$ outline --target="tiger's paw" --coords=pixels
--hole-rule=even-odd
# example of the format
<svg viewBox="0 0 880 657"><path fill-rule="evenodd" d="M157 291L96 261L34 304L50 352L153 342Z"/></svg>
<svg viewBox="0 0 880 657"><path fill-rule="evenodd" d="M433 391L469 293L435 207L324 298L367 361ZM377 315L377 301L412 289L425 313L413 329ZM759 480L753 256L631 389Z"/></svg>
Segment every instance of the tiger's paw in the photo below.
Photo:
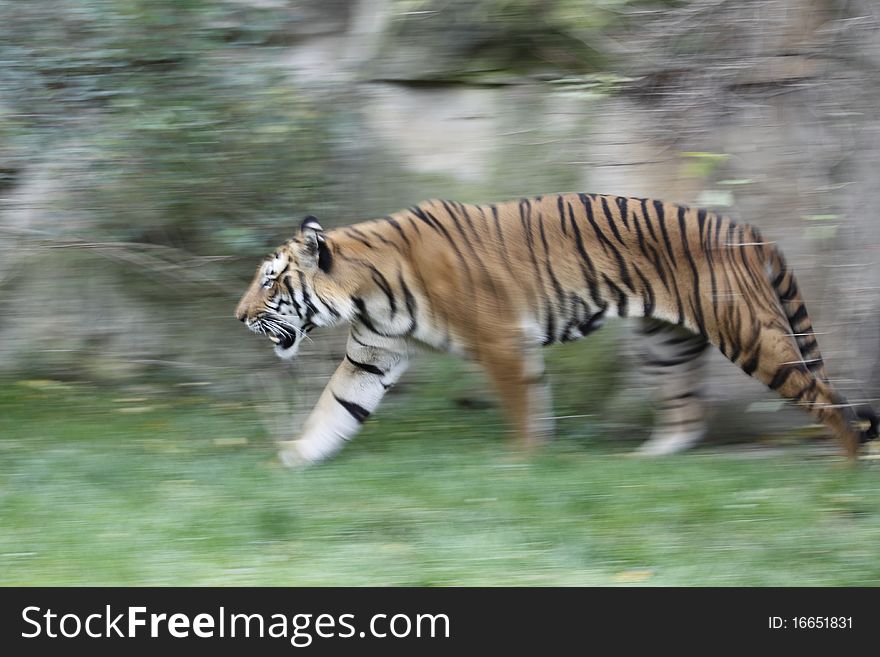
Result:
<svg viewBox="0 0 880 657"><path fill-rule="evenodd" d="M284 466L291 469L303 469L312 462L304 456L300 448L301 441L298 440L282 441L281 446L278 452L279 459Z"/></svg>
<svg viewBox="0 0 880 657"><path fill-rule="evenodd" d="M698 430L696 431L687 431L683 432L654 434L644 443L637 449L636 454L640 456L662 456L669 455L684 451L691 448L701 440L705 434L705 430Z"/></svg>

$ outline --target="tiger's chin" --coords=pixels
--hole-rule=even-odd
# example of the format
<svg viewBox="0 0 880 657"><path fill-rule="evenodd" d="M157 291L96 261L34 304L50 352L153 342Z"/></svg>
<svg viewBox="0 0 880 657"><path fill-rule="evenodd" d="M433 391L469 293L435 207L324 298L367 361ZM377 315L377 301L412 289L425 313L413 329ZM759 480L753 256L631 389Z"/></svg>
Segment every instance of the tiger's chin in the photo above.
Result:
<svg viewBox="0 0 880 657"><path fill-rule="evenodd" d="M279 345L274 346L274 351L277 356L283 360L293 360L299 351L299 340L291 346L286 348Z"/></svg>
<svg viewBox="0 0 880 657"><path fill-rule="evenodd" d="M301 341L296 339L285 336L280 338L272 335L269 339L275 344L274 351L277 356L283 360L291 360L297 355Z"/></svg>

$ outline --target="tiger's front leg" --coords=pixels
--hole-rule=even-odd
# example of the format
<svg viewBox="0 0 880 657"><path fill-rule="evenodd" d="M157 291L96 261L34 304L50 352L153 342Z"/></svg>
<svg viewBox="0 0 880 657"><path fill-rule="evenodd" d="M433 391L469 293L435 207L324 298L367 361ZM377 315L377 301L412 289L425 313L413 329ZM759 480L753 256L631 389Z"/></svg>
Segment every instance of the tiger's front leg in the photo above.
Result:
<svg viewBox="0 0 880 657"><path fill-rule="evenodd" d="M384 337L353 327L346 349L346 356L333 375L306 421L300 438L282 442L279 456L284 465L294 467L316 463L334 455L358 432L363 422L378 406L385 393L401 376L408 364L406 343L401 339Z"/></svg>

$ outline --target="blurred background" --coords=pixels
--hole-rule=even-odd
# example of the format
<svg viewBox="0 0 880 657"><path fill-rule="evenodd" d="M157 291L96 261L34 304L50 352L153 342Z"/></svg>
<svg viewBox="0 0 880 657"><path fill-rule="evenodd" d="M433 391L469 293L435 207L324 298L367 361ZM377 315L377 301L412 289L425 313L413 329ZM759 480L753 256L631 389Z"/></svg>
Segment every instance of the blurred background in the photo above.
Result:
<svg viewBox="0 0 880 657"><path fill-rule="evenodd" d="M831 376L851 400L875 400L880 394L880 233L873 210L880 205L880 7L866 0L0 0L0 514L0 584L843 584L880 583L873 552L880 535L880 486L871 462L855 473L835 470L807 416L789 409L714 353L704 393L711 407L712 441L690 454L648 463L625 456L649 433L651 388L635 367L638 344L623 321L576 345L550 351L560 439L532 463L513 460L505 445L505 426L480 374L464 363L433 355L419 359L355 442L333 463L301 473L282 472L273 456L273 440L291 438L341 357L344 331L316 333L299 362L284 365L231 315L261 256L292 235L304 214L316 214L326 228L370 219L434 196L478 203L562 190L647 196L706 206L754 224L780 244L799 277Z"/></svg>

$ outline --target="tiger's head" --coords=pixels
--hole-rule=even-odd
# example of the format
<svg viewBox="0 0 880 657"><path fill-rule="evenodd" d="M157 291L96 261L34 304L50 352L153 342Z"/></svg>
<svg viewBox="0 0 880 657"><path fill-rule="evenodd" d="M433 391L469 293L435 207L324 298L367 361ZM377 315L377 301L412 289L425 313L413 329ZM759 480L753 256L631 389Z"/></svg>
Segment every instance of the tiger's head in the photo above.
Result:
<svg viewBox="0 0 880 657"><path fill-rule="evenodd" d="M251 331L268 337L274 344L275 353L283 359L292 359L298 351L303 339L313 328L337 323L342 317L343 309L333 302L333 289L327 290L328 276L332 266L332 256L322 228L315 217L307 216L302 223L299 236L291 239L261 263L251 284L240 300L235 311L235 317L244 323Z"/></svg>

